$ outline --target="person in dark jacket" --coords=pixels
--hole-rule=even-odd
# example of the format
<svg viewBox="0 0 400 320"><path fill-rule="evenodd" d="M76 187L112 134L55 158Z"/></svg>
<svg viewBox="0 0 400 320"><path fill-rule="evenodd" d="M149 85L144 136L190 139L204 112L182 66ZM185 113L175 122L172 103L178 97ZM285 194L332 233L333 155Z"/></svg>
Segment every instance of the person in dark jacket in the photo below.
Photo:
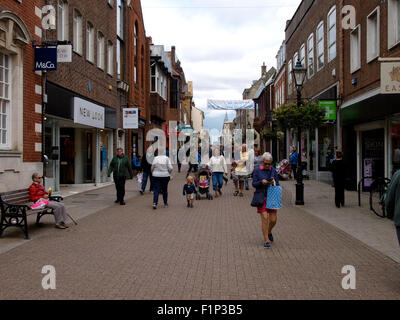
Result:
<svg viewBox="0 0 400 320"><path fill-rule="evenodd" d="M388 188L387 195L385 200L385 204L387 212L389 218L393 217L397 233L398 240L400 246L400 169L394 175L390 184Z"/></svg>
<svg viewBox="0 0 400 320"><path fill-rule="evenodd" d="M110 164L108 172L108 176L110 176L112 172L117 192L117 199L114 203L120 203L122 206L126 204L124 200L125 194L125 185L128 171L132 180L134 176L132 167L130 161L128 157L124 155L122 148L117 148L117 155L112 160Z"/></svg>
<svg viewBox="0 0 400 320"><path fill-rule="evenodd" d="M256 188L256 192L261 192L265 194L263 206L257 208L257 212L261 215L262 225L262 230L264 238L264 248L269 249L271 244L274 240L272 233L273 228L276 226L277 220L277 210L266 209L267 193L268 188L272 185L279 185L279 178L276 169L272 166L273 158L270 153L265 153L263 156L263 164L260 166L255 168L253 176L253 187Z"/></svg>
<svg viewBox="0 0 400 320"><path fill-rule="evenodd" d="M140 192L143 196L146 189L149 178L150 180L150 191L153 191L153 187L151 171L151 164L148 162L147 155L146 153L143 157L141 164L143 175L141 188ZM152 151L149 148L150 152Z"/></svg>
<svg viewBox="0 0 400 320"><path fill-rule="evenodd" d="M197 194L197 191L193 182L193 178L192 176L188 176L187 179L187 184L184 185L183 189L183 193L184 197L186 194L187 202L187 207L189 208L193 208L194 199L194 195Z"/></svg>
<svg viewBox="0 0 400 320"><path fill-rule="evenodd" d="M332 166L333 177L335 190L335 204L337 208L339 208L345 204L345 167L343 159L343 154L341 150L337 150L336 153L336 160L333 161Z"/></svg>

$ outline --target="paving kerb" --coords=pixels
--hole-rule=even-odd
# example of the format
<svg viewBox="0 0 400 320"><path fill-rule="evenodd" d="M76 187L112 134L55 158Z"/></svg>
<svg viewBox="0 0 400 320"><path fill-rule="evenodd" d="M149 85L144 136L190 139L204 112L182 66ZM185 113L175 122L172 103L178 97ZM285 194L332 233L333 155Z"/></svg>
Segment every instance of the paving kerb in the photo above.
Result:
<svg viewBox="0 0 400 320"><path fill-rule="evenodd" d="M185 175L177 175L170 187L170 208L152 211L150 194L137 198L134 205L104 209L81 220L80 225L65 232L59 232L54 229L48 230L47 234L0 256L0 272L9 276L0 279L0 299L22 299L26 298L49 299L335 299L400 299L400 271L397 263L342 231L306 212L290 205L285 189L285 208L279 212L279 219L275 234L276 240L271 250L263 250L259 216L249 206L253 192L245 192L245 198L232 198L233 189L231 183L224 190L224 197L213 201L196 202L193 210L186 210L181 190ZM41 287L41 269L44 263L54 265L57 270L57 291L44 291ZM354 265L357 271L357 290L344 291L341 287L342 267L349 264Z"/></svg>

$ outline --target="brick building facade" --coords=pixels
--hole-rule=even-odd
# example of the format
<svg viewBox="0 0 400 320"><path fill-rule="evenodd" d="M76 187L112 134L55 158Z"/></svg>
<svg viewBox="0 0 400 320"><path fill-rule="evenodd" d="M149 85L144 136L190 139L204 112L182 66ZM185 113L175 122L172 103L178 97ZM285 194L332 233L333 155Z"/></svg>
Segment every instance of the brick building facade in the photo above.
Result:
<svg viewBox="0 0 400 320"><path fill-rule="evenodd" d="M343 5L353 5L356 13L355 22L355 28L344 30L343 39L343 93L344 99L341 109L341 113L343 128L343 148L348 166L348 187L354 189L362 178L391 177L394 172L400 169L400 128L399 85L400 79L395 73L400 71L400 28L398 22L400 18L400 1L396 0L381 1L377 0L366 1L352 0L343 0ZM370 187L372 180L367 178L364 184L365 191Z"/></svg>
<svg viewBox="0 0 400 320"><path fill-rule="evenodd" d="M36 0L29 1L3 0L0 4L0 192L5 191L27 188L31 182L32 172L43 172L42 159L42 80L41 73L34 73L34 49L32 45L32 41L40 42L42 34L41 29L42 1Z"/></svg>
<svg viewBox="0 0 400 320"><path fill-rule="evenodd" d="M340 35L342 31L340 20L341 9L339 0L303 0L292 18L287 24L285 33L287 72L287 103L296 103L296 89L291 73L298 60L307 70L306 79L302 91L302 99L307 100L312 100L318 103L325 101L338 105L340 101L340 74L341 48ZM307 157L307 167L312 176L320 180L330 181L331 177L329 170L330 160L333 156L334 148L340 145L340 127L337 121L331 121L320 128L303 133L301 139L303 158ZM298 139L294 134L289 143L293 146L298 145Z"/></svg>

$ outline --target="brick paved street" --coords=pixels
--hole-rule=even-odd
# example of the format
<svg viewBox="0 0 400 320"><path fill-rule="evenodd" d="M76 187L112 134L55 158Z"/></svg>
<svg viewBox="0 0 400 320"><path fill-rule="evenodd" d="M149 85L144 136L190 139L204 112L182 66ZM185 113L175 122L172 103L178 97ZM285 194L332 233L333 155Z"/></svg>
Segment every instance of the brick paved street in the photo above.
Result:
<svg viewBox="0 0 400 320"><path fill-rule="evenodd" d="M400 299L400 269L398 263L337 228L303 210L293 207L288 200L284 209L279 212L279 219L275 234L276 241L270 250L263 249L260 219L250 205L252 192L247 192L244 199L232 197L232 183L228 185L222 198L211 201L204 200L195 203L195 208L187 211L181 191L185 174L176 175L170 186L170 205L168 209L151 210L152 199L150 193L142 197L129 192L128 206L124 207L114 205L82 218L78 226L62 232L49 226L32 236L32 240L16 247L0 255L0 299L224 299ZM44 265L54 265L57 272L57 290L46 291L41 288L42 275L41 270ZM357 290L346 291L341 288L342 275L341 270L344 265L354 265L357 272ZM114 194L114 187L108 187L107 191ZM285 199L291 199L286 190Z"/></svg>

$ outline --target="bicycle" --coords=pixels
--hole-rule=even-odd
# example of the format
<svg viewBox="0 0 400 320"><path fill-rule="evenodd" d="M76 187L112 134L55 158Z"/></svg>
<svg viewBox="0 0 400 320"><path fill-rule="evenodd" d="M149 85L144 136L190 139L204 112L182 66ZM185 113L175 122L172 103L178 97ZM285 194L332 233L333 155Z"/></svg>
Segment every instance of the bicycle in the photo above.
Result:
<svg viewBox="0 0 400 320"><path fill-rule="evenodd" d="M372 177L365 177L359 181L358 186L358 194L359 206L361 206L361 195L362 185L365 180L373 179L372 183L370 187L370 192L369 198L370 210L377 216L381 218L387 218L385 204L385 199L388 187L391 181L390 179L380 177L375 179Z"/></svg>

